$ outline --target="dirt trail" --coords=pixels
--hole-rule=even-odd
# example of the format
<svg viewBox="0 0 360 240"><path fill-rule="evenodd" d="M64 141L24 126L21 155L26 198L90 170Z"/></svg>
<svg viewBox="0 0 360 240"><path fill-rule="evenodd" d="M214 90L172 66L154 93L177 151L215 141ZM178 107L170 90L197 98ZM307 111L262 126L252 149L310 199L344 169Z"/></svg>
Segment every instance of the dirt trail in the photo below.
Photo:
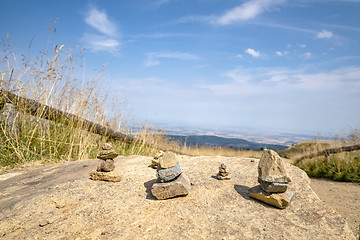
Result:
<svg viewBox="0 0 360 240"><path fill-rule="evenodd" d="M352 230L356 236L359 236L360 220L360 183L338 182L333 181L325 179L316 179L312 178L310 186L320 198L322 200L327 204L339 212L348 222Z"/></svg>

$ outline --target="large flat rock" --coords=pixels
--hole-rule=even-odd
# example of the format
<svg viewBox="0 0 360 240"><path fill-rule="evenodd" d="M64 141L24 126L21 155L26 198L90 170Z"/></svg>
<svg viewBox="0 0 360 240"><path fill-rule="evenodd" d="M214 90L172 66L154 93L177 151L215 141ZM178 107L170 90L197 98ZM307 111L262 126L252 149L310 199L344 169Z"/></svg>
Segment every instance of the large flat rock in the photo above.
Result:
<svg viewBox="0 0 360 240"><path fill-rule="evenodd" d="M152 157L130 156L115 158L115 166L122 169L122 179L119 183L89 180L89 172L95 169L100 160L84 160L40 168L0 181L0 239L7 239L211 239L355 239L345 219L334 210L322 202L309 186L310 181L304 172L296 167L285 164L287 172L292 181L289 185L288 190L296 193L287 209L278 209L248 197L248 189L257 185L257 159L253 162L247 158L217 156L213 157L179 157L184 171L194 184L186 197L168 199L163 201L156 200L151 193L151 187L156 180L156 170L149 167ZM232 172L232 179L225 181L218 181L215 176L221 162L226 162Z"/></svg>

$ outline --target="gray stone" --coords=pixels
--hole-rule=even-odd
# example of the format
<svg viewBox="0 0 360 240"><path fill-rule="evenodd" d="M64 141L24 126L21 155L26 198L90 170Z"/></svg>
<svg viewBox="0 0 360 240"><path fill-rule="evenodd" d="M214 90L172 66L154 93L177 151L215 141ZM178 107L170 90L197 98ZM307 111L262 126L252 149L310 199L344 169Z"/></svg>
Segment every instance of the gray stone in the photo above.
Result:
<svg viewBox="0 0 360 240"><path fill-rule="evenodd" d="M281 209L285 208L290 204L292 199L295 194L296 193L288 191L285 193L273 193L271 194L264 191L260 185L257 186L249 189L249 196L260 201L273 206Z"/></svg>
<svg viewBox="0 0 360 240"><path fill-rule="evenodd" d="M104 161L98 165L97 170L99 172L109 172L114 170L115 168L114 160L112 159L108 159Z"/></svg>
<svg viewBox="0 0 360 240"><path fill-rule="evenodd" d="M97 158L100 159L105 160L109 159L113 159L117 157L118 155L117 153L110 149L111 150L102 150Z"/></svg>
<svg viewBox="0 0 360 240"><path fill-rule="evenodd" d="M170 182L162 183L154 183L151 189L152 194L158 199L160 200L172 198L180 196L184 196L188 195L191 185L190 179L186 175L182 173L176 180Z"/></svg>
<svg viewBox="0 0 360 240"><path fill-rule="evenodd" d="M264 181L259 178L258 181L263 190L269 193L282 193L286 191L288 187L288 183L286 182L268 182Z"/></svg>
<svg viewBox="0 0 360 240"><path fill-rule="evenodd" d="M156 175L158 179L162 182L168 182L174 179L180 175L183 171L182 166L181 168L180 162L177 162L175 166L173 167L167 168L165 169L163 168L159 165L157 169L157 173Z"/></svg>
<svg viewBox="0 0 360 240"><path fill-rule="evenodd" d="M266 150L262 155L259 162L258 169L258 181L263 189L265 191L269 193L284 192L286 191L288 184L291 181L286 172L282 158L273 150Z"/></svg>

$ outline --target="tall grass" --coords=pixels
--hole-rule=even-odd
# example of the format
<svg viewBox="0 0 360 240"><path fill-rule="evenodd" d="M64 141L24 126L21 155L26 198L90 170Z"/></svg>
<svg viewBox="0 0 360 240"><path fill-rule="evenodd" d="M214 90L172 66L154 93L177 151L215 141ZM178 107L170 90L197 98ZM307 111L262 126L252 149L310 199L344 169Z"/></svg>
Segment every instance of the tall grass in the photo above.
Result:
<svg viewBox="0 0 360 240"><path fill-rule="evenodd" d="M281 156L291 158L295 164L297 166L304 170L310 177L325 178L340 181L360 182L360 151L347 152L343 152L335 154L331 154L330 156L321 156L297 162L296 159L302 156L307 155L330 148L335 148L343 146L355 145L360 143L360 131L356 129L352 129L348 135L348 136L342 138L338 137L331 141L325 142L321 141L307 142L300 143L293 146L286 150L279 151Z"/></svg>
<svg viewBox="0 0 360 240"><path fill-rule="evenodd" d="M50 41L45 50L33 55L20 54L15 50L15 46L8 35L1 41L0 70L0 90L5 90L20 96L32 99L38 102L102 125L106 125L126 134L134 134L137 140L134 144L112 140L83 129L71 122L66 123L60 118L55 121L46 120L42 118L44 109L39 109L35 115L28 115L28 105L18 105L4 104L4 99L0 99L0 167L9 166L33 161L52 162L65 161L96 157L102 144L107 141L112 141L115 149L123 155L139 154L150 155L156 151L154 147L168 144L163 135L155 134L152 129L143 127L137 129L136 133L131 132L123 114L114 114L107 116L104 110L109 102L108 97L101 88L102 78L101 71L91 79L82 78L86 69L82 64L85 60L82 49L77 47L71 48ZM122 104L117 104L112 113L121 113ZM56 32L53 25L50 31Z"/></svg>

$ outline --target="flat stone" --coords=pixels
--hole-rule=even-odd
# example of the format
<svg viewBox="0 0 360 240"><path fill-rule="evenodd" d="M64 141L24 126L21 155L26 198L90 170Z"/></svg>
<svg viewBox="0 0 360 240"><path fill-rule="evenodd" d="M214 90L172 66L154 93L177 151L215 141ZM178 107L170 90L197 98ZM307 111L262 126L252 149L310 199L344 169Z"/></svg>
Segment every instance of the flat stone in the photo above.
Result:
<svg viewBox="0 0 360 240"><path fill-rule="evenodd" d="M290 203L292 199L295 194L294 192L290 192L288 191L284 193L273 193L271 194L264 191L260 185L258 185L254 187L249 189L249 196L265 203L281 209L286 208Z"/></svg>
<svg viewBox="0 0 360 240"><path fill-rule="evenodd" d="M162 183L154 183L151 190L152 193L157 199L162 200L176 197L181 196L185 196L189 193L191 185L190 179L184 174L183 173L175 180L170 182Z"/></svg>
<svg viewBox="0 0 360 240"><path fill-rule="evenodd" d="M119 173L120 172L115 171L109 172L104 172L92 171L90 174L90 178L93 180L106 181L113 182L117 182L121 181L122 177Z"/></svg>
<svg viewBox="0 0 360 240"><path fill-rule="evenodd" d="M181 168L180 162L177 162L175 166L170 168L161 168L160 164L159 166L158 166L156 175L158 179L162 182L168 182L174 179L180 175L183 171L182 166Z"/></svg>
<svg viewBox="0 0 360 240"><path fill-rule="evenodd" d="M271 150L266 150L262 155L259 162L258 169L258 182L262 185L264 191L271 193L272 192L278 192L278 191L282 192L286 191L287 183L291 181L286 172L283 160L275 151ZM280 183L278 184L271 184L273 183Z"/></svg>
<svg viewBox="0 0 360 240"><path fill-rule="evenodd" d="M109 172L114 170L115 168L114 160L112 159L108 159L104 161L97 166L97 171L100 172Z"/></svg>
<svg viewBox="0 0 360 240"><path fill-rule="evenodd" d="M178 161L175 154L171 152L164 152L160 158L159 156L159 164L161 167L162 168L170 168L176 166L176 165Z"/></svg>
<svg viewBox="0 0 360 240"><path fill-rule="evenodd" d="M117 153L112 150L102 150L97 158L103 160L109 159L113 159L117 157L118 155Z"/></svg>
<svg viewBox="0 0 360 240"><path fill-rule="evenodd" d="M229 174L225 175L223 175L219 173L218 173L216 177L218 180L230 180L231 178Z"/></svg>

